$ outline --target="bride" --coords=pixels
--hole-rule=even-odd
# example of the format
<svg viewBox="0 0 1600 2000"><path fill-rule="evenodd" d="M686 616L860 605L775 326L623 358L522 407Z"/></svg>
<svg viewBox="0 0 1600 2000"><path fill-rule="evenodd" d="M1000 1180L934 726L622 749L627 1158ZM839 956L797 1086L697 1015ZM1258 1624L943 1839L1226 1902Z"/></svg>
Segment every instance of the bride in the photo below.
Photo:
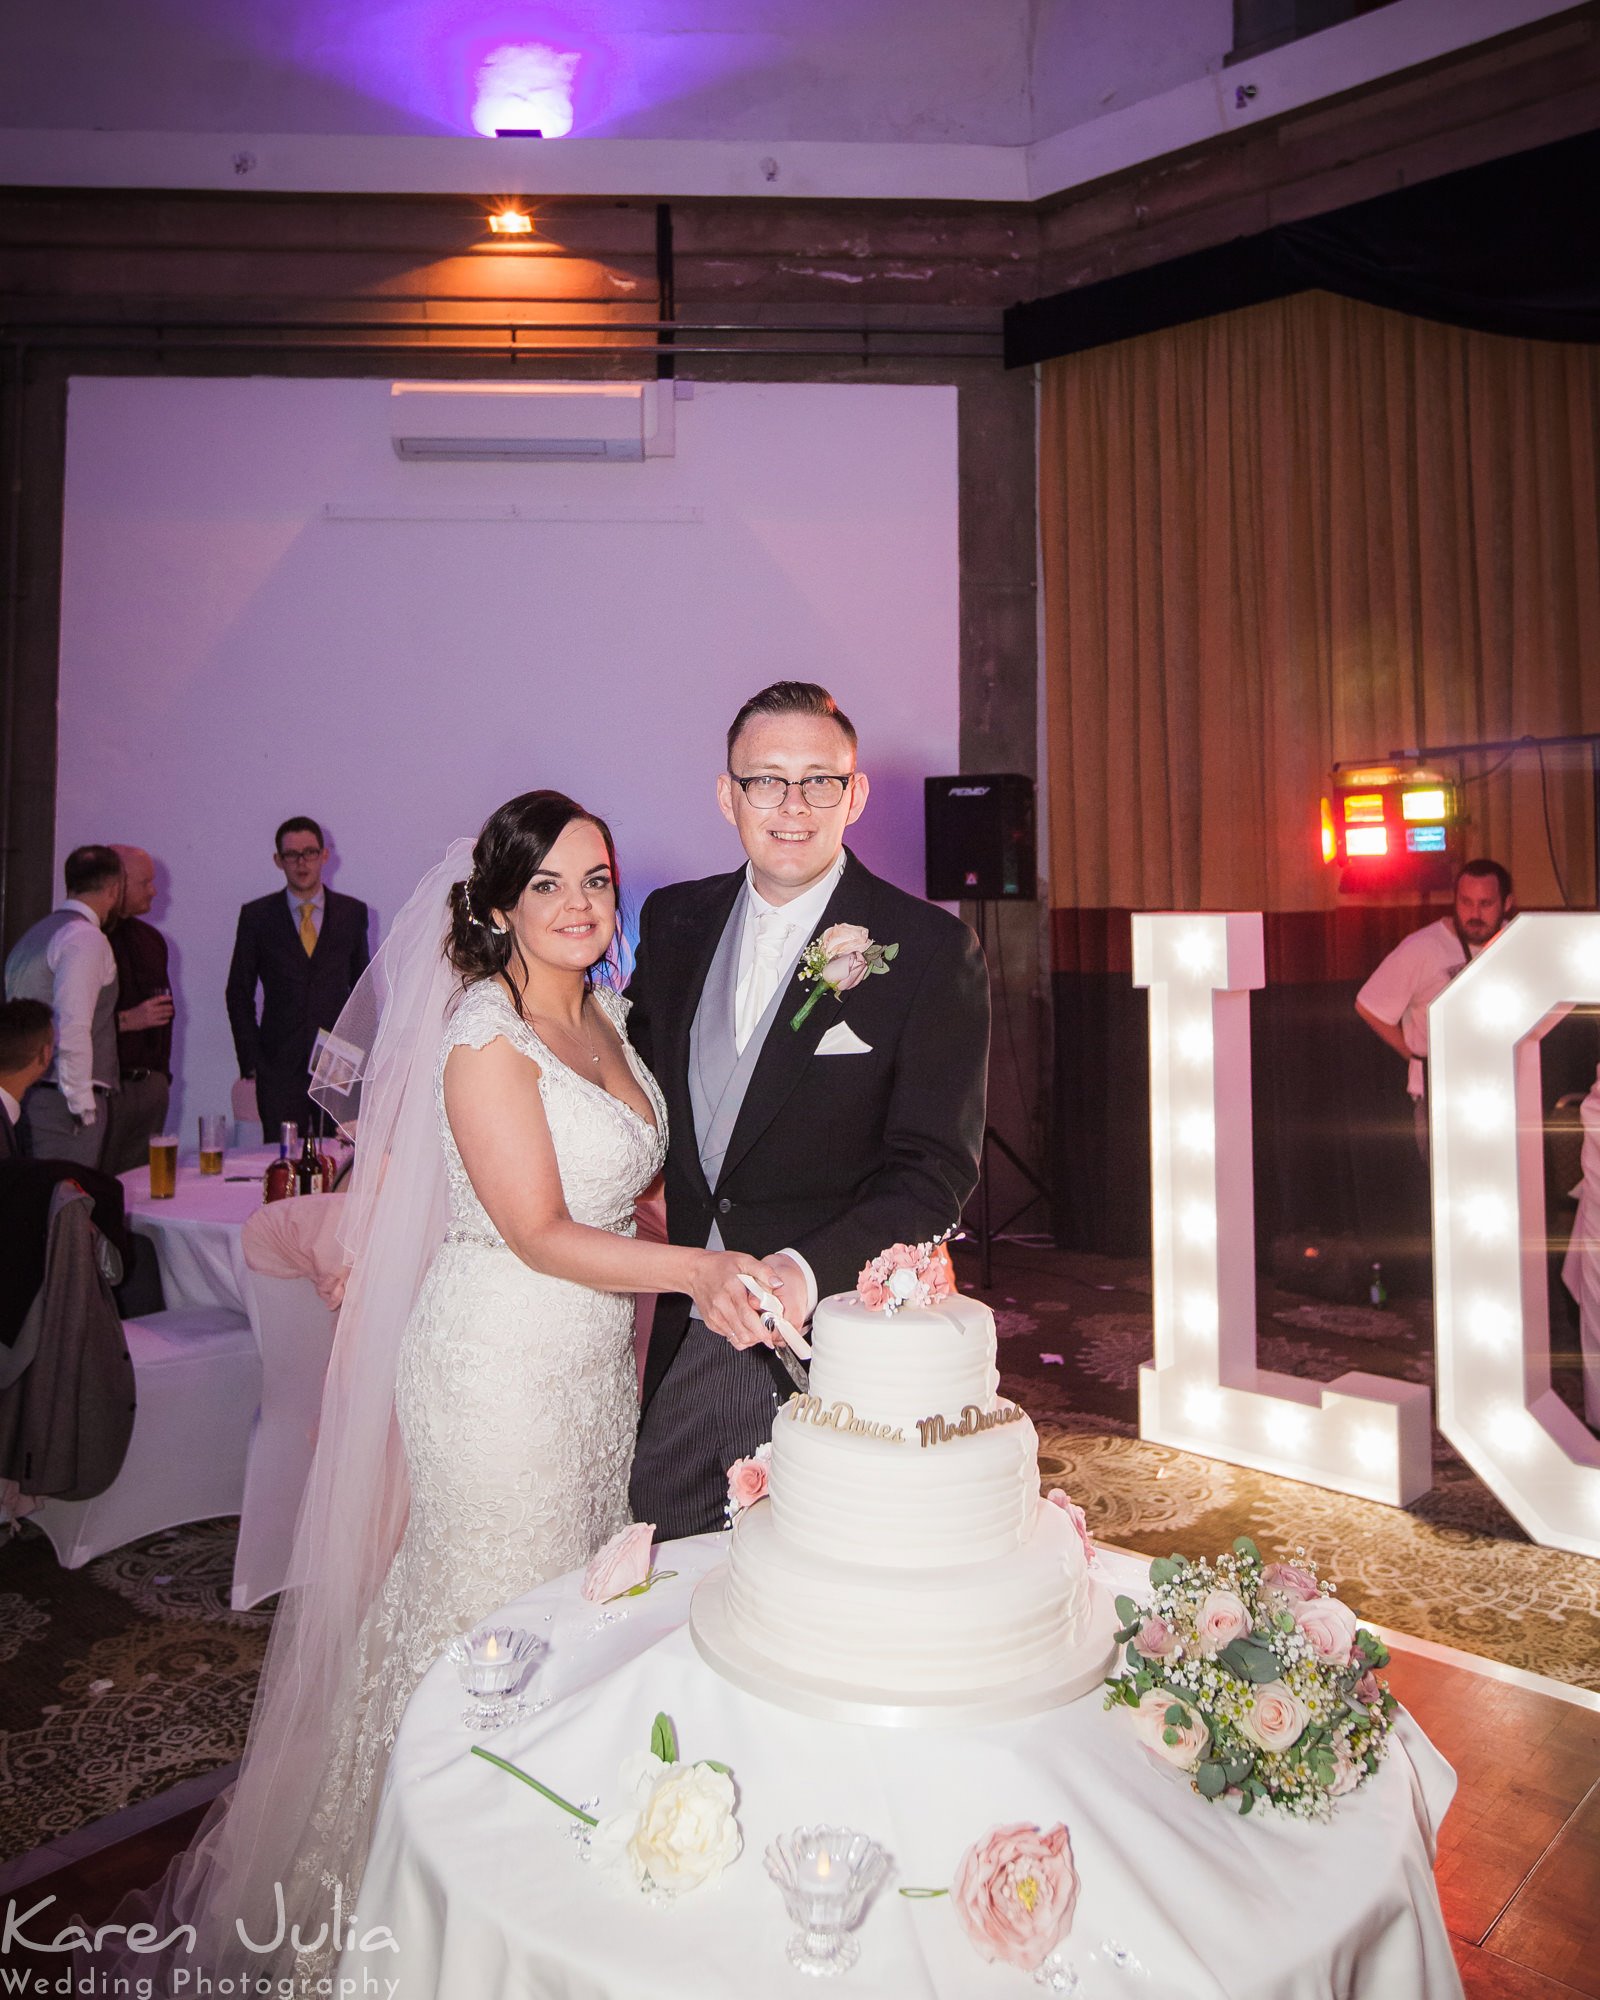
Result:
<svg viewBox="0 0 1600 2000"><path fill-rule="evenodd" d="M339 1020L315 1095L361 1129L343 1239L353 1261L325 1391L317 1448L239 1777L158 1891L157 1927L210 1973L315 1976L337 1954L356 1899L386 1761L408 1696L450 1639L546 1578L580 1566L628 1519L627 1489L637 1412L632 1293L686 1292L707 1324L743 1344L750 1313L741 1273L771 1287L774 1275L751 1256L633 1241L633 1202L660 1173L667 1139L662 1094L626 1039L627 1002L598 975L615 957L618 888L614 848L606 825L559 793L535 790L498 808L470 851L459 841L418 887Z"/></svg>

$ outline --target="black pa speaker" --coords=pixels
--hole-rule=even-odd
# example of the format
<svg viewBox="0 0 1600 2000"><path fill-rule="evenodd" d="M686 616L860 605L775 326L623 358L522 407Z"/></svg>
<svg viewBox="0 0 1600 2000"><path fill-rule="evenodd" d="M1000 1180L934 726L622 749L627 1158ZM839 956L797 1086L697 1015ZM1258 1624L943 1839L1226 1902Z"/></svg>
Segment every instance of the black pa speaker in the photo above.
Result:
<svg viewBox="0 0 1600 2000"><path fill-rule="evenodd" d="M926 896L933 901L988 900L1032 900L1036 895L1034 781L1028 776L1012 773L927 778L925 786Z"/></svg>

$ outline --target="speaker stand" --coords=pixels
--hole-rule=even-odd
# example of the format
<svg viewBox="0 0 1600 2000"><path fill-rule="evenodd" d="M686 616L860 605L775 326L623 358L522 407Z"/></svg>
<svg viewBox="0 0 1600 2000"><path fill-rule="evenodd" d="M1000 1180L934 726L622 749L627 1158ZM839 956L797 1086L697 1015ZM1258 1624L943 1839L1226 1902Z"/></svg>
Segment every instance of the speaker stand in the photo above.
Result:
<svg viewBox="0 0 1600 2000"><path fill-rule="evenodd" d="M1034 1203L1036 1196L1030 1196L998 1226L991 1226L989 1151L991 1147L999 1151L1045 1202L1053 1201L1053 1190L1047 1181L1025 1162L1003 1136L993 1126L985 1124L980 1162L977 1227L971 1233L978 1244L980 1253L980 1282L985 1291L990 1287L992 1275L992 1242Z"/></svg>
<svg viewBox="0 0 1600 2000"><path fill-rule="evenodd" d="M1054 1191L1047 1179L1027 1163L992 1124L985 1123L981 1147L977 1226L971 1233L980 1248L980 1285L988 1291L992 1280L992 1243L1039 1198L1053 1204ZM997 1150L1035 1191L999 1225L992 1223L989 1160L990 1148ZM987 900L975 901L977 936L987 964ZM1009 994L1004 1003L1009 1007Z"/></svg>

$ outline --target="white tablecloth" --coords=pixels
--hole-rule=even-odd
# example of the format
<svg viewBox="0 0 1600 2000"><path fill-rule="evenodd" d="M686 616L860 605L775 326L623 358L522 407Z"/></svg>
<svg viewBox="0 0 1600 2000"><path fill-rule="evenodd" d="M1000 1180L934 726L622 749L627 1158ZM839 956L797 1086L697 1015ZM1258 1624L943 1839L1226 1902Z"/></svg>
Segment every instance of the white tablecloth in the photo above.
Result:
<svg viewBox="0 0 1600 2000"><path fill-rule="evenodd" d="M262 1203L262 1176L277 1148L228 1151L222 1176L201 1176L193 1159L180 1161L174 1197L151 1200L148 1167L135 1168L122 1175L129 1225L153 1240L167 1308L217 1307L240 1312L249 1311L248 1279L241 1246L242 1225Z"/></svg>
<svg viewBox="0 0 1600 2000"><path fill-rule="evenodd" d="M1441 2000L1461 1992L1431 1873L1434 1834L1454 1792L1454 1773L1406 1715L1377 1779L1322 1826L1208 1806L1150 1758L1096 1695L1028 1722L933 1734L818 1723L735 1690L699 1661L685 1622L693 1583L726 1554L722 1535L665 1547L657 1563L679 1577L604 1613L581 1599L576 1574L543 1586L499 1618L546 1635L550 1649L529 1693L552 1700L485 1742L568 1799L615 1809L620 1758L645 1748L658 1709L674 1718L682 1758L728 1763L737 1783L744 1852L719 1887L656 1910L585 1865L568 1831L578 1824L518 1781L471 1756L455 1669L440 1661L421 1684L401 1724L358 1905L359 1932L386 1925L399 1948L347 1953L344 1974L398 2000L479 2000L485 1995L562 1996L564 2000L697 2000L809 1990L783 1957L790 1925L761 1857L774 1835L821 1819L870 1833L890 1850L897 1872L867 1911L847 1992L891 2000L1022 1995L1036 1991L1022 1972L982 1963L960 1930L949 1902L901 1899L896 1885L948 1886L963 1850L992 1825L1067 1822L1082 1892L1063 1954L1081 1975L1084 2000ZM1138 1592L1146 1566L1111 1555L1101 1557L1112 1589ZM1139 1967L1118 1969L1106 1946L1133 1951Z"/></svg>

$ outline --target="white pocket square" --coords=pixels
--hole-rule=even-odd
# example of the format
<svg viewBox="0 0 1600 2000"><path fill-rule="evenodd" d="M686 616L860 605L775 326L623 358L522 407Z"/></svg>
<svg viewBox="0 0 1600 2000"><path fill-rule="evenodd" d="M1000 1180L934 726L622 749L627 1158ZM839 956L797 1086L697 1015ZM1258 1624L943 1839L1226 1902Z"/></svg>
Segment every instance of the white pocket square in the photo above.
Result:
<svg viewBox="0 0 1600 2000"><path fill-rule="evenodd" d="M871 1046L855 1034L847 1022L839 1021L828 1029L818 1044L814 1053L820 1056L871 1053Z"/></svg>

